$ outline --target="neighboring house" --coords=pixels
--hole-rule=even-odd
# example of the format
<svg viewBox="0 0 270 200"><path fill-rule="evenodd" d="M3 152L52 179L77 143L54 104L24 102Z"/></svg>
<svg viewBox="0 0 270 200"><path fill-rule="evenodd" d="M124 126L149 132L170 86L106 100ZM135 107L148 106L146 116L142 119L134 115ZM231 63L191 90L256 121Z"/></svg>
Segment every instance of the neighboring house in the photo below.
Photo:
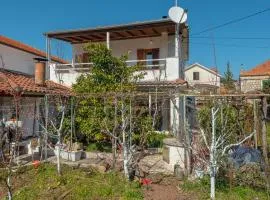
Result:
<svg viewBox="0 0 270 200"><path fill-rule="evenodd" d="M185 68L185 77L187 82L188 80L189 85L195 86L196 84L209 85L220 87L220 81L221 75L217 73L215 69L211 69L204 66L198 63L195 63Z"/></svg>
<svg viewBox="0 0 270 200"><path fill-rule="evenodd" d="M40 113L40 105L45 95L70 95L70 89L52 81L45 80L46 70L46 61L35 61L34 58L42 59L46 58L46 53L32 47L11 39L1 36L0 37L0 121L4 119L10 122L15 119L15 112L14 95L19 96L20 103L19 104L19 120L22 124L23 139L31 136L36 135L40 128L37 117ZM65 61L56 57L52 57L53 62L64 64Z"/></svg>
<svg viewBox="0 0 270 200"><path fill-rule="evenodd" d="M170 89L177 89L177 91L182 91L187 88L186 81L179 79L179 60L176 45L175 29L177 25L169 19L164 19L120 25L75 30L44 33L48 40L56 39L68 42L72 45L73 51L73 63L63 65L55 64L50 64L50 79L66 85L72 85L81 74L89 72L92 63L87 63L87 53L83 49L84 44L90 42L103 42L111 49L114 56L120 56L128 53L127 65L134 65L139 64L144 67L142 71L146 74L143 79L137 84L140 91L154 91L158 88L159 91L167 91ZM189 32L187 24L182 24L180 28L180 33L182 37L180 44L182 55L182 62L188 60L189 52ZM174 107L170 101L167 101L165 107L170 108L163 112L161 118L163 121L160 130L171 130L174 119L173 112ZM151 101L151 97L149 97L149 102Z"/></svg>
<svg viewBox="0 0 270 200"><path fill-rule="evenodd" d="M249 70L240 72L240 82L241 92L245 92L243 93L250 92L261 91L263 88L263 81L268 80L270 79L270 60L267 61Z"/></svg>
<svg viewBox="0 0 270 200"><path fill-rule="evenodd" d="M200 92L203 93L210 92L215 93L220 87L220 83L221 75L217 73L216 69L211 69L204 66L198 63L195 63L185 68L185 77L187 82L196 89Z"/></svg>
<svg viewBox="0 0 270 200"><path fill-rule="evenodd" d="M4 36L0 35L0 68L3 68L16 71L22 72L24 73L33 75L34 73L34 64L33 59L37 57L42 58L46 58L46 53L30 46L22 43L18 41L8 38ZM63 64L67 62L59 58L53 56L52 58L52 62ZM49 69L48 71L47 69L47 79L48 77Z"/></svg>

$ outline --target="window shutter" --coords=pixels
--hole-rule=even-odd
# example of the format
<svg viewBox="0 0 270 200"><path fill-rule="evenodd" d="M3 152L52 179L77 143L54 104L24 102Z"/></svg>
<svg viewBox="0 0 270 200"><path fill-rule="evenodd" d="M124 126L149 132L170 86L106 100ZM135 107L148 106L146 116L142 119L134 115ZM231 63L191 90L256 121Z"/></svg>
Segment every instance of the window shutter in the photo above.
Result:
<svg viewBox="0 0 270 200"><path fill-rule="evenodd" d="M157 47L156 49L152 49L153 57L153 59L159 59L159 50ZM153 64L155 65L159 65L159 61L154 61ZM155 68L158 68L158 66L155 66Z"/></svg>
<svg viewBox="0 0 270 200"><path fill-rule="evenodd" d="M90 57L89 53L83 53L82 56L82 62L85 63L90 62Z"/></svg>
<svg viewBox="0 0 270 200"><path fill-rule="evenodd" d="M137 60L145 60L146 58L146 54L144 49L137 49ZM137 64L141 65L145 65L145 62L140 62Z"/></svg>
<svg viewBox="0 0 270 200"><path fill-rule="evenodd" d="M159 49L158 48L156 49L152 49L153 55L153 59L159 59Z"/></svg>

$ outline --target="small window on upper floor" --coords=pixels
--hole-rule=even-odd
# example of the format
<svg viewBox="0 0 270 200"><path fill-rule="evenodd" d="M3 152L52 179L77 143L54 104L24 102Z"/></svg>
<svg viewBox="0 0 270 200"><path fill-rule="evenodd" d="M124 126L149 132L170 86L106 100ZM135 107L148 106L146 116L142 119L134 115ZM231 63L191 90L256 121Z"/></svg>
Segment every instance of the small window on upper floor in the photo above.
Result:
<svg viewBox="0 0 270 200"><path fill-rule="evenodd" d="M193 72L193 80L200 80L200 76L199 72Z"/></svg>

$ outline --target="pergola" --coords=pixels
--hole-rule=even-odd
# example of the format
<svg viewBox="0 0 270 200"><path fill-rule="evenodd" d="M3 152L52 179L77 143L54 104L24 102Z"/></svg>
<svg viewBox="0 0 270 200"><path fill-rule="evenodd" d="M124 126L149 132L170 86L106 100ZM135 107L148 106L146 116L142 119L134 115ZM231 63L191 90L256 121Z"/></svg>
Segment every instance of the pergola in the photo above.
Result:
<svg viewBox="0 0 270 200"><path fill-rule="evenodd" d="M156 37L161 36L162 32L166 32L170 35L174 35L176 30L175 23L169 19L165 18L165 19L149 21L132 23L120 25L108 26L92 28L63 31L49 32L44 34L49 38L57 39L68 42L74 44L92 42L100 42L108 40L108 36L110 40L121 40L141 38L150 37ZM182 33L183 39L187 40L189 31L188 32L188 27L186 24L182 24L180 30L181 35Z"/></svg>

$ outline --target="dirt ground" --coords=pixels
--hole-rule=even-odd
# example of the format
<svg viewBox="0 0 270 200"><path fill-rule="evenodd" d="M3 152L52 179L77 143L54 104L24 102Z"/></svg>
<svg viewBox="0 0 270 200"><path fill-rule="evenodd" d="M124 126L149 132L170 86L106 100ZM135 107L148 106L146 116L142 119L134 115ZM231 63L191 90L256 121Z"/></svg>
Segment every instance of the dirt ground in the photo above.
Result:
<svg viewBox="0 0 270 200"><path fill-rule="evenodd" d="M198 199L196 196L189 193L184 192L179 186L181 183L182 182L172 177L168 177L166 178L165 178L161 181L159 183L155 183L151 184L148 188L144 188L144 199L147 200L194 200Z"/></svg>

